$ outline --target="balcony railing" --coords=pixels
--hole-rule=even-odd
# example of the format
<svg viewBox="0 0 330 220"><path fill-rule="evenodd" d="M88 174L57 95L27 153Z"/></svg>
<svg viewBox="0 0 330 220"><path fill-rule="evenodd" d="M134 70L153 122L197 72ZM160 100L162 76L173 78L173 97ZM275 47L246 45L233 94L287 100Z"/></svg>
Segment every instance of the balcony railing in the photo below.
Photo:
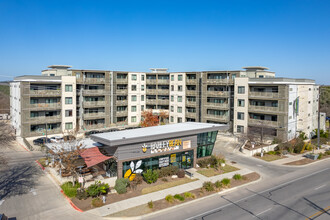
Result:
<svg viewBox="0 0 330 220"><path fill-rule="evenodd" d="M83 107L96 107L105 106L105 101L84 101L83 103Z"/></svg>
<svg viewBox="0 0 330 220"><path fill-rule="evenodd" d="M186 84L191 84L189 85L193 84L197 84L197 79L186 79Z"/></svg>
<svg viewBox="0 0 330 220"><path fill-rule="evenodd" d="M156 105L157 101L157 99L146 99L146 104Z"/></svg>
<svg viewBox="0 0 330 220"><path fill-rule="evenodd" d="M157 94L157 89L146 89L146 94L151 95L153 95Z"/></svg>
<svg viewBox="0 0 330 220"><path fill-rule="evenodd" d="M158 79L157 83L158 81L158 84L169 84L169 79Z"/></svg>
<svg viewBox="0 0 330 220"><path fill-rule="evenodd" d="M198 104L197 103L196 101L188 101L187 99L186 104L186 106L189 107L191 106L194 107Z"/></svg>
<svg viewBox="0 0 330 220"><path fill-rule="evenodd" d="M45 135L46 132L45 129L41 129L38 131L30 131L30 136L40 136ZM60 128L55 128L57 129L47 129L47 135L54 134L60 134L62 132Z"/></svg>
<svg viewBox="0 0 330 220"><path fill-rule="evenodd" d="M191 118L196 118L197 114L196 116L196 112L190 112L186 111L185 116Z"/></svg>
<svg viewBox="0 0 330 220"><path fill-rule="evenodd" d="M186 96L197 96L198 95L198 91L196 90L186 90Z"/></svg>
<svg viewBox="0 0 330 220"><path fill-rule="evenodd" d="M265 112L279 112L279 107L264 106L260 106L250 105L249 106L248 110L250 111Z"/></svg>
<svg viewBox="0 0 330 220"><path fill-rule="evenodd" d="M128 101L126 100L116 100L116 105L119 106L127 106L128 105Z"/></svg>
<svg viewBox="0 0 330 220"><path fill-rule="evenodd" d="M61 115L57 115L55 116L47 116L31 117L27 117L26 120L23 121L23 123L39 123L43 124L47 122L47 123L54 122L61 122L62 118Z"/></svg>
<svg viewBox="0 0 330 220"><path fill-rule="evenodd" d="M57 102L59 103L40 103L30 104L26 105L28 106L28 108L35 110L34 109L38 110L49 109L61 109L61 102Z"/></svg>
<svg viewBox="0 0 330 220"><path fill-rule="evenodd" d="M211 96L222 97L229 97L229 92L227 91L207 91L207 96Z"/></svg>
<svg viewBox="0 0 330 220"><path fill-rule="evenodd" d="M166 100L158 99L157 103L159 104L157 105L169 105L169 100L168 99Z"/></svg>
<svg viewBox="0 0 330 220"><path fill-rule="evenodd" d="M279 126L279 122L278 121L262 120L249 118L248 120L248 124L251 125L259 126L272 127L277 127Z"/></svg>
<svg viewBox="0 0 330 220"><path fill-rule="evenodd" d="M249 98L264 98L262 99L271 98L280 98L280 97L279 93L267 92L249 92Z"/></svg>
<svg viewBox="0 0 330 220"><path fill-rule="evenodd" d="M208 84L233 84L234 80L233 82L233 79L207 79L206 82Z"/></svg>
<svg viewBox="0 0 330 220"><path fill-rule="evenodd" d="M207 102L206 105L208 107L220 108L225 109L229 108L229 104L227 103L219 103Z"/></svg>
<svg viewBox="0 0 330 220"><path fill-rule="evenodd" d="M61 91L60 89L58 90L30 90L30 93L28 94L24 94L27 95L43 96L61 96Z"/></svg>
<svg viewBox="0 0 330 220"><path fill-rule="evenodd" d="M117 117L126 116L128 115L128 111L126 110L122 111L116 111L116 115Z"/></svg>
<svg viewBox="0 0 330 220"><path fill-rule="evenodd" d="M225 115L214 115L208 114L204 117L207 119L214 120L222 122L228 122L229 120L229 116Z"/></svg>
<svg viewBox="0 0 330 220"><path fill-rule="evenodd" d="M157 80L155 79L146 79L146 84L157 84Z"/></svg>
<svg viewBox="0 0 330 220"><path fill-rule="evenodd" d="M118 78L115 80L117 84L128 84L128 78Z"/></svg>
<svg viewBox="0 0 330 220"><path fill-rule="evenodd" d="M128 92L128 89L117 89L116 92L118 94L126 94L127 96Z"/></svg>
<svg viewBox="0 0 330 220"><path fill-rule="evenodd" d="M169 95L169 90L167 89L158 89L157 92L157 94L162 95Z"/></svg>
<svg viewBox="0 0 330 220"><path fill-rule="evenodd" d="M83 82L87 84L90 83L92 84L105 83L105 78L85 78L84 77Z"/></svg>
<svg viewBox="0 0 330 220"><path fill-rule="evenodd" d="M84 128L88 130L96 129L101 128L105 128L105 124L104 123L100 123L91 125L89 125L85 123L84 124Z"/></svg>
<svg viewBox="0 0 330 220"><path fill-rule="evenodd" d="M106 91L103 89L97 89L93 90L83 90L83 95L106 95ZM107 93L110 94L110 92Z"/></svg>

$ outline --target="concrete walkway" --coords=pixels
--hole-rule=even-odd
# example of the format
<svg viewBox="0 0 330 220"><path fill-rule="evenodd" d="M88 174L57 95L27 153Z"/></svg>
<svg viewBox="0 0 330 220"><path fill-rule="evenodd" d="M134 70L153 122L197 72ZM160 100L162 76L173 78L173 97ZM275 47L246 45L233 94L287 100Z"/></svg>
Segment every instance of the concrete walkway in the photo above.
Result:
<svg viewBox="0 0 330 220"><path fill-rule="evenodd" d="M284 165L284 164L301 160L307 158L303 156L312 152L308 151L303 154L297 155L296 156L292 155L285 155L289 157L287 158L281 159L273 161L270 162L273 164L280 165ZM327 150L325 149L329 149L329 146L327 145L322 145L322 149L317 150L313 151L315 152L315 154L321 153L322 152L323 153Z"/></svg>
<svg viewBox="0 0 330 220"><path fill-rule="evenodd" d="M215 176L209 178L202 175L196 172L195 169L189 170L194 173L194 178L197 178L198 180L188 183L155 192L124 200L97 208L87 211L87 213L93 214L101 216L105 216L127 209L141 205L146 204L150 201L155 201L163 199L170 194L174 195L197 189L202 187L203 183L206 181L210 181L214 182L218 180L222 180L224 178L231 178L235 174L239 174L244 175L254 172L247 168L228 173ZM111 200L111 195L110 198Z"/></svg>

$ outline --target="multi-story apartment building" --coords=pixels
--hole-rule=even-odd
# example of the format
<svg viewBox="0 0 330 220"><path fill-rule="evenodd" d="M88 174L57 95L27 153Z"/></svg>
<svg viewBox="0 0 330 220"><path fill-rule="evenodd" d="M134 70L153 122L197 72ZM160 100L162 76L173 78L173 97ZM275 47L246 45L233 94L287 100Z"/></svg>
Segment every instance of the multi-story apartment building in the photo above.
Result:
<svg viewBox="0 0 330 220"><path fill-rule="evenodd" d="M43 133L54 134L72 130L84 131L88 130L122 126L136 126L142 121L141 112L150 108L156 115L163 111L169 113L168 123L178 123L188 121L229 124L231 129L235 134L254 133L262 134L263 138L272 138L277 137L283 140L293 139L301 130L308 135L317 127L316 120L318 108L318 87L313 80L276 78L274 73L263 67L243 67L244 70L228 71L176 72L169 72L163 68L154 68L149 72L135 72L73 69L69 66L54 65L42 71L42 76L28 76L16 77L11 84L11 104L12 124L16 129L17 135L25 137L41 135Z"/></svg>

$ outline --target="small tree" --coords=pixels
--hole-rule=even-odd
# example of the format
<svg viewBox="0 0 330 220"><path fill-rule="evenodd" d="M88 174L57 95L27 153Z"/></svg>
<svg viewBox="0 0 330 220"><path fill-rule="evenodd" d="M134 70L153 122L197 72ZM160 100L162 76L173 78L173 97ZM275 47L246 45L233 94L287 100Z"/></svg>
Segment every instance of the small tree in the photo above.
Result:
<svg viewBox="0 0 330 220"><path fill-rule="evenodd" d="M140 124L142 127L146 127L157 126L159 124L159 120L158 116L153 114L152 111L153 110L146 110L142 112L141 115L143 119L143 122L142 120Z"/></svg>
<svg viewBox="0 0 330 220"><path fill-rule="evenodd" d="M166 120L170 117L169 116L168 112L163 111L162 109L159 114L159 121L161 125L166 124Z"/></svg>

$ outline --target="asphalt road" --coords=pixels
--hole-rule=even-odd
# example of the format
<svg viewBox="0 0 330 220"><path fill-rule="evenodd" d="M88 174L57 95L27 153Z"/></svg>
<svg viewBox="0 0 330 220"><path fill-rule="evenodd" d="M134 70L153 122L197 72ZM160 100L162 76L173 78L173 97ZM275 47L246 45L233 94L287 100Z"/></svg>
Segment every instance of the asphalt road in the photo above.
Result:
<svg viewBox="0 0 330 220"><path fill-rule="evenodd" d="M307 167L299 168L294 171L289 170L286 174L280 175L275 175L271 178L265 177L258 183L237 189L231 192L220 194L215 194L214 196L174 209L149 216L147 219L202 219L209 220L213 219L236 220L265 219L282 219L286 220L305 219L330 219L330 210L322 214L321 211L330 208L330 167L329 169L330 160L311 165ZM264 171L269 168L261 167ZM278 168L287 168L283 166ZM275 169L271 166L271 170ZM250 161L250 158L245 159Z"/></svg>

